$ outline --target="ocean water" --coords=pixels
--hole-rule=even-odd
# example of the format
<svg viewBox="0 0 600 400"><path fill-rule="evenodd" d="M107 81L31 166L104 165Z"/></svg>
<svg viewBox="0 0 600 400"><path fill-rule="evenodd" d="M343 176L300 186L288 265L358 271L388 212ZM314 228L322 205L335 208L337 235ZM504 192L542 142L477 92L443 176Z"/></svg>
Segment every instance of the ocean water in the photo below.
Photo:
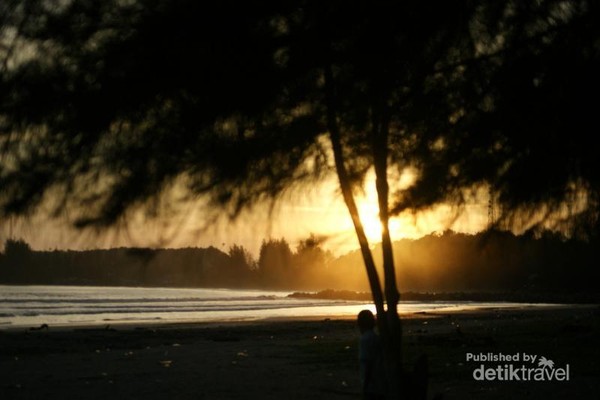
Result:
<svg viewBox="0 0 600 400"><path fill-rule="evenodd" d="M351 315L363 308L369 308L369 303L345 301L300 299L288 298L289 292L217 289L157 288L68 286L0 286L0 328L38 326L45 324L52 326L101 325L125 323L196 322L234 320L250 320L277 317L330 315Z"/></svg>
<svg viewBox="0 0 600 400"><path fill-rule="evenodd" d="M353 301L288 298L290 292L218 289L149 288L125 287L51 286L0 286L0 329L27 327L38 327L44 324L51 326L84 326L130 324L253 320L283 317L306 317L353 316L365 308L375 311L372 303ZM519 306L513 303L445 302L402 302L399 313L422 312L444 309L460 309L509 306Z"/></svg>

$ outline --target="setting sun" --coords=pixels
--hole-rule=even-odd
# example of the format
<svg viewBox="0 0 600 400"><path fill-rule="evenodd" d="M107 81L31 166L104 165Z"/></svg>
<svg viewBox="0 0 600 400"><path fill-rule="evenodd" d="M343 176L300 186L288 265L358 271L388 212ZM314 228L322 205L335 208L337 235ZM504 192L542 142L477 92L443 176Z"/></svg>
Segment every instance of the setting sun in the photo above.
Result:
<svg viewBox="0 0 600 400"><path fill-rule="evenodd" d="M377 243L381 241L382 227L379 217L379 213L378 200L375 183L375 178L373 174L369 174L365 182L364 193L362 196L357 196L357 204L365 233L370 242ZM409 236L414 236L408 231L415 230L409 228L409 220L404 223L406 231L403 231L403 225L398 218L391 218L388 222L389 229L392 239L396 239ZM400 183L405 185L404 180Z"/></svg>
<svg viewBox="0 0 600 400"><path fill-rule="evenodd" d="M382 227L379 217L379 212L376 191L367 187L367 189L364 197L358 200L358 207L362 224L366 235L370 242L376 243L381 241ZM394 232L391 226L390 227L390 232Z"/></svg>
<svg viewBox="0 0 600 400"><path fill-rule="evenodd" d="M377 207L370 204L366 204L359 208L360 211L361 221L367 237L371 242L377 242L381 240L382 226L379 220Z"/></svg>

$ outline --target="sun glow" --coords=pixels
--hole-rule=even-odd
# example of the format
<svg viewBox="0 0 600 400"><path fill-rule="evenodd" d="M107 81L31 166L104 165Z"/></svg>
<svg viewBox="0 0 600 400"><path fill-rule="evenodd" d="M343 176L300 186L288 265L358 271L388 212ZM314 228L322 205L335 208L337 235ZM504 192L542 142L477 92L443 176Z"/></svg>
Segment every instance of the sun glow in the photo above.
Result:
<svg viewBox="0 0 600 400"><path fill-rule="evenodd" d="M417 238L430 233L443 231L447 229L451 229L462 232L475 232L485 228L486 224L487 200L487 191L482 189L473 195L470 203L462 212L456 213L457 210L446 204L441 204L430 209L421 211L417 213L408 212L393 216L388 221L388 227L390 235L392 241L408 238ZM382 239L382 227L379 216L378 197L376 189L374 172L366 176L363 192L356 196L356 201L364 231L371 245L380 243ZM416 171L407 168L401 174L389 180L391 185L395 183L397 189L403 189L413 185L417 175ZM349 229L354 230L350 223Z"/></svg>
<svg viewBox="0 0 600 400"><path fill-rule="evenodd" d="M313 234L324 239L323 247L338 255L356 250L359 246L352 220L340 194L338 178L332 176L319 184L291 194L289 198L285 198L273 209L263 204L243 213L235 222L225 219L217 221L208 229L202 228L204 208L201 204L187 209L182 221L175 223L172 217L155 221L133 218L124 230L109 230L103 235L94 237L93 232L83 232L40 216L0 226L0 241L10 238L24 238L34 249L45 250L68 248L80 250L92 248L125 247L169 247L205 247L212 246L226 252L232 244L244 246L257 257L263 240L270 238L284 238L293 246ZM450 206L445 204L417 213L406 212L393 217L388 221L391 240L415 239L424 235L449 229L465 232L474 232L486 226L487 214L487 191L482 191L480 198L474 197L465 214L457 217ZM355 193L355 199L366 236L371 247L381 242L382 235L374 173L367 175L362 192ZM389 180L401 187L410 182L410 173ZM169 234L173 229L176 234Z"/></svg>
<svg viewBox="0 0 600 400"><path fill-rule="evenodd" d="M378 198L375 183L375 176L369 175L366 180L363 194L357 197L357 205L359 212L361 221L367 237L371 243L379 243L382 239L382 225L380 221L379 215ZM392 240L407 236L402 231L402 224L398 218L390 218L388 222L388 227Z"/></svg>
<svg viewBox="0 0 600 400"><path fill-rule="evenodd" d="M380 221L378 217L378 210L376 205L365 203L359 207L359 212L361 221L366 235L370 242L376 242L381 240L382 230L382 226Z"/></svg>

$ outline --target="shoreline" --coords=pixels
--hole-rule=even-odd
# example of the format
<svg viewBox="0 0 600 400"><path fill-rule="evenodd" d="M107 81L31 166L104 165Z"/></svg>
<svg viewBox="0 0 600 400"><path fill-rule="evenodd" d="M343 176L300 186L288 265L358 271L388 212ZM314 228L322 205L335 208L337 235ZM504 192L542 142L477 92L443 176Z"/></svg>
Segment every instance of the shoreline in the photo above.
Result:
<svg viewBox="0 0 600 400"><path fill-rule="evenodd" d="M589 292L575 293L538 292L532 291L525 292L489 291L467 291L423 292L407 291L401 293L401 302L406 302L421 301L425 302L438 301L462 301L487 302L543 303L554 304L600 304L600 292L596 293ZM295 291L287 296L293 298L344 300L371 301L372 297L371 292L365 292L348 290L327 289L318 291Z"/></svg>
<svg viewBox="0 0 600 400"><path fill-rule="evenodd" d="M132 329L186 326L205 326L229 324L233 325L284 321L313 321L334 319L339 320L350 320L354 318L353 314L339 314L323 312L322 314L269 316L259 317L236 316L228 317L202 318L195 319L191 318L179 319L155 319L121 320L106 319L92 322L52 323L48 321L37 325L24 323L16 325L8 324L0 325L0 332L54 330L67 331L71 329L107 330L112 329ZM504 301L494 301L473 305L468 302L459 302L440 300L431 303L437 303L438 307L424 311L407 309L398 311L401 319L421 318L427 316L478 313L494 312L498 310L509 311L527 310L536 311L573 308L578 309L584 309L600 307L600 304L576 303L570 304L548 303L519 303ZM373 304L367 303L363 305L354 305L357 309L363 307L373 309ZM403 305L421 304L421 302L416 301L405 301ZM402 308L402 301L399 307Z"/></svg>
<svg viewBox="0 0 600 400"><path fill-rule="evenodd" d="M142 329L149 328L153 329L179 327L183 328L199 326L252 324L283 322L307 322L323 320L352 320L355 315L345 314L334 314L323 312L322 314L316 313L308 315L289 315L244 317L246 316L202 319L195 320L191 318L169 320L165 319L115 320L108 319L85 323L80 322L52 324L48 322L37 325L28 324L10 325L0 325L0 332L53 330L54 331L87 330ZM576 303L570 304L548 303L518 303L502 301L483 303L471 306L468 301L457 304L451 301L441 300L434 302L440 306L426 311L403 310L401 301L399 313L401 319L409 319L439 316L449 316L454 314L469 315L484 314L500 310L505 311L547 311L573 308L581 310L599 308L600 304ZM373 309L373 304L367 303L363 305L354 305L357 309L363 307ZM421 303L417 301L404 301L405 305Z"/></svg>

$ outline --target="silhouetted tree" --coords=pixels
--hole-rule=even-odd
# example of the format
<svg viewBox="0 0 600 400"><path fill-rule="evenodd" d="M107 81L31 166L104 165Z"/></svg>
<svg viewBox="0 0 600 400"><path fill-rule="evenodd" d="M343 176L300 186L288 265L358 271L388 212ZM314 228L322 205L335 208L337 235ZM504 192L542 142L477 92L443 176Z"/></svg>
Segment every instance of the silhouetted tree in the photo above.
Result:
<svg viewBox="0 0 600 400"><path fill-rule="evenodd" d="M427 208L444 200L462 204L470 191L487 184L502 209L500 221L541 228L553 218L574 232L590 236L598 233L599 168L594 146L597 124L590 94L598 93L598 3L584 0L521 2L515 0L427 4L419 1L331 2L308 1L239 3L229 0L207 4L202 2L146 0L128 2L75 0L70 2L33 0L2 6L0 108L2 159L0 204L4 214L27 213L49 198L58 213L69 208L79 226L108 225L137 207L156 208L165 189L182 187L195 196L206 196L233 218L253 203L274 199L298 183L315 182L334 169L356 231L388 356L386 368L404 387L391 386L391 398L411 388L402 369L401 328L397 312L399 297L388 221L391 214ZM368 170L375 170L381 224L384 289L353 198ZM390 176L415 169L415 183L408 188L390 185ZM407 396L424 398L424 390Z"/></svg>
<svg viewBox="0 0 600 400"><path fill-rule="evenodd" d="M3 252L5 256L10 258L15 257L22 257L27 255L31 253L31 248L28 243L21 239L17 240L13 239L9 239L5 241L4 248Z"/></svg>
<svg viewBox="0 0 600 400"><path fill-rule="evenodd" d="M297 246L292 260L294 271L294 275L295 287L306 288L319 288L322 283L320 280L327 276L327 267L329 262L334 258L330 251L324 250L321 246L322 240L312 233L308 238L301 240Z"/></svg>
<svg viewBox="0 0 600 400"><path fill-rule="evenodd" d="M231 259L232 264L238 269L242 271L251 271L257 268L256 262L251 253L247 249L240 245L234 245L229 248L228 254Z"/></svg>
<svg viewBox="0 0 600 400"><path fill-rule="evenodd" d="M260 275L264 279L266 284L270 286L280 287L291 286L289 281L292 276L292 252L287 240L283 239L272 239L264 241L261 246L259 254L258 264Z"/></svg>

